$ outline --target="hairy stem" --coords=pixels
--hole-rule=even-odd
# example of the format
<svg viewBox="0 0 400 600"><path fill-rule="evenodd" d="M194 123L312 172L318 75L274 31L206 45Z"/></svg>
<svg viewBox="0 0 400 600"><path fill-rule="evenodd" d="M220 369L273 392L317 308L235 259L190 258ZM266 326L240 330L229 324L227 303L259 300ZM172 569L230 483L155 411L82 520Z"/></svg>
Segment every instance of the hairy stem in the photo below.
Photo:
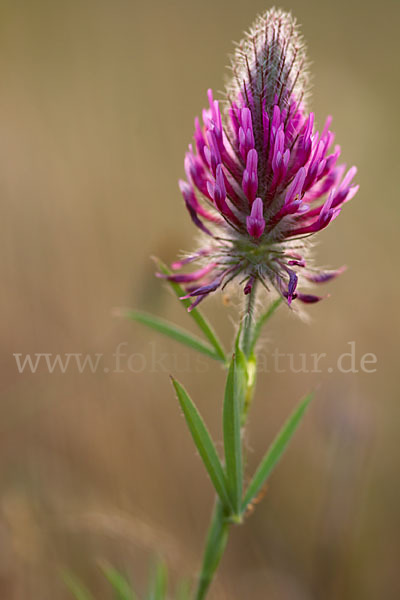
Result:
<svg viewBox="0 0 400 600"><path fill-rule="evenodd" d="M195 597L195 600L202 600L205 598L215 573L223 554L227 543L229 532L229 523L227 517L218 498L214 507L210 526L207 537L203 560L202 569L199 579Z"/></svg>
<svg viewBox="0 0 400 600"><path fill-rule="evenodd" d="M255 281L251 290L247 297L245 312L243 319L242 349L247 359L249 358L251 351L252 334L254 322L254 309L256 297L256 288L257 282Z"/></svg>
<svg viewBox="0 0 400 600"><path fill-rule="evenodd" d="M199 577L198 584L195 595L195 600L203 600L206 596L226 547L227 543L231 524L234 522L224 510L219 499L217 499L213 510L210 527L207 536L203 558L202 569ZM244 427L247 419L248 410L251 403L255 387L256 361L254 354L250 357L252 350L253 316L256 292L254 283L251 293L247 296L242 334L242 349L247 359L248 373L248 382L242 416L242 431Z"/></svg>

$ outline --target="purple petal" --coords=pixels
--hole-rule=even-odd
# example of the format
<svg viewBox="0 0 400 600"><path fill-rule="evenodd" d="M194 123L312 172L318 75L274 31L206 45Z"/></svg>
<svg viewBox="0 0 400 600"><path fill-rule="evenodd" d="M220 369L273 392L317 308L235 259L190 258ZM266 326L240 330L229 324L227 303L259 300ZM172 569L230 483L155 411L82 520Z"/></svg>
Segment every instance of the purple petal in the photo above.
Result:
<svg viewBox="0 0 400 600"><path fill-rule="evenodd" d="M320 272L318 273L308 273L304 276L310 281L314 283L324 283L329 281L335 278L341 274L346 270L347 266L343 266L336 270Z"/></svg>
<svg viewBox="0 0 400 600"><path fill-rule="evenodd" d="M307 304L311 304L316 303L324 299L323 297L315 296L316 295L298 293L297 296L300 301Z"/></svg>
<svg viewBox="0 0 400 600"><path fill-rule="evenodd" d="M296 289L298 281L298 278L295 272L290 270L288 273L289 273L289 281L287 295L288 304L290 305L294 296L294 293Z"/></svg>
<svg viewBox="0 0 400 600"><path fill-rule="evenodd" d="M174 261L171 265L172 269L177 270L181 269L182 267L195 261L202 256L205 256L209 254L210 250L208 249L202 249L197 252L178 261Z"/></svg>
<svg viewBox="0 0 400 600"><path fill-rule="evenodd" d="M299 198L301 194L306 175L306 169L302 166L297 173L290 186L289 187L285 197L285 205L287 205Z"/></svg>
<svg viewBox="0 0 400 600"><path fill-rule="evenodd" d="M251 276L248 280L244 289L244 294L247 295L251 293L254 283L255 279L254 276Z"/></svg>
<svg viewBox="0 0 400 600"><path fill-rule="evenodd" d="M187 311L190 312L198 306L206 297L206 295L202 296L197 297L195 301L188 307Z"/></svg>
<svg viewBox="0 0 400 600"><path fill-rule="evenodd" d="M216 290L221 284L224 277L226 273L221 274L209 284L199 287L194 290L190 292L186 295L181 297L180 299L187 299L193 297L207 295L212 292Z"/></svg>
<svg viewBox="0 0 400 600"><path fill-rule="evenodd" d="M250 216L246 217L247 230L249 234L253 237L257 239L263 234L265 227L265 221L263 215L263 203L261 198L256 198L252 205L251 212Z"/></svg>
<svg viewBox="0 0 400 600"><path fill-rule="evenodd" d="M200 205L197 200L193 190L187 182L180 180L179 185L185 201L186 206L193 221L197 227L209 236L214 236L211 232L202 222L199 218L197 214L198 209Z"/></svg>
<svg viewBox="0 0 400 600"><path fill-rule="evenodd" d="M247 155L247 161L246 168L243 174L243 178L242 183L243 190L250 203L253 203L257 195L258 181L257 171L258 155L256 149L251 149Z"/></svg>

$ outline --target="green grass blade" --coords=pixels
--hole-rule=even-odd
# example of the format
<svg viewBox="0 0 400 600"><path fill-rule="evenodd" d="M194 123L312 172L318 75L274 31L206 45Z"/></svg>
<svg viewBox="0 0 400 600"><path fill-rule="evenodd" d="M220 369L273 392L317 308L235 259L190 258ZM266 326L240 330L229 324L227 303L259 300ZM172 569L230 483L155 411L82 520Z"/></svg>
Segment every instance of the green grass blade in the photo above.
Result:
<svg viewBox="0 0 400 600"><path fill-rule="evenodd" d="M71 592L73 596L76 600L94 600L93 596L80 580L72 573L65 569L62 573L63 580L65 584Z"/></svg>
<svg viewBox="0 0 400 600"><path fill-rule="evenodd" d="M102 564L101 569L111 585L115 593L116 600L136 600L136 596L133 590L131 585L124 576L120 573L113 567L107 564Z"/></svg>
<svg viewBox="0 0 400 600"><path fill-rule="evenodd" d="M271 445L261 462L246 492L243 504L244 511L254 498L258 495L270 474L282 455L302 418L312 398L312 394L309 394L306 398L302 400L290 416Z"/></svg>
<svg viewBox="0 0 400 600"><path fill-rule="evenodd" d="M226 383L223 413L223 422L225 461L229 493L234 510L238 516L241 512L241 506L243 487L243 470L242 455L241 432L241 419L246 388L246 360L241 350L237 347L236 352L231 362Z"/></svg>
<svg viewBox="0 0 400 600"><path fill-rule="evenodd" d="M231 509L227 487L226 477L220 460L213 442L203 420L196 407L185 390L180 383L172 378L172 382L178 397L179 402L195 444L217 493L225 507Z"/></svg>
<svg viewBox="0 0 400 600"><path fill-rule="evenodd" d="M168 580L167 568L164 562L160 561L156 564L153 575L151 579L148 600L166 600L167 596L167 578Z"/></svg>
<svg viewBox="0 0 400 600"><path fill-rule="evenodd" d="M263 327L266 323L272 316L283 301L283 297L279 297L269 306L268 310L259 317L254 326L253 334L249 348L249 356L254 353L254 349L261 333Z"/></svg>
<svg viewBox="0 0 400 600"><path fill-rule="evenodd" d="M226 356L222 345L210 323L208 321L196 307L189 314L193 319L214 348L221 361L226 362ZM178 298L186 295L186 291L177 283L166 280ZM159 271L165 275L169 275L173 272L163 263L159 259L155 259ZM190 299L181 300L181 303L187 308L192 303Z"/></svg>
<svg viewBox="0 0 400 600"><path fill-rule="evenodd" d="M208 356L209 357L219 361L223 360L217 353L215 349L192 334L181 328L169 322L142 311L126 311L125 316L129 319L147 326L162 334L167 336L191 348Z"/></svg>

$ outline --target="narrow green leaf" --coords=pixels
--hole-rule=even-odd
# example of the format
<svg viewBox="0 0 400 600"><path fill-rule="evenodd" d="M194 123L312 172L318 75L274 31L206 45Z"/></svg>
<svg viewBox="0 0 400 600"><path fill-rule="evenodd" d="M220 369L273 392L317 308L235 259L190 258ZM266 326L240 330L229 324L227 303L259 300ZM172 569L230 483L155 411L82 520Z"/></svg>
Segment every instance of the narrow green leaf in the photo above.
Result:
<svg viewBox="0 0 400 600"><path fill-rule="evenodd" d="M155 330L160 333L169 337L185 345L214 359L219 361L223 360L217 353L215 349L189 332L169 322L142 311L126 311L125 316L130 319L145 325Z"/></svg>
<svg viewBox="0 0 400 600"><path fill-rule="evenodd" d="M76 600L94 600L93 597L89 591L79 579L72 573L66 570L62 572L63 581L69 589Z"/></svg>
<svg viewBox="0 0 400 600"><path fill-rule="evenodd" d="M226 356L223 347L210 323L208 321L196 307L189 314L194 320L214 348L221 361L226 362ZM177 283L166 280L171 287L178 298L186 295L185 290ZM155 258L158 269L165 275L170 275L172 272L163 262ZM181 302L186 308L190 306L191 300L187 299L185 300L181 300Z"/></svg>
<svg viewBox="0 0 400 600"><path fill-rule="evenodd" d="M246 492L243 504L244 511L251 501L258 495L270 474L282 455L302 418L312 398L312 394L309 394L306 398L302 400L290 416L271 445L261 462Z"/></svg>
<svg viewBox="0 0 400 600"><path fill-rule="evenodd" d="M185 390L178 381L171 378L181 407L193 439L217 493L225 507L230 508L230 504L225 473L212 440L204 422L196 407Z"/></svg>
<svg viewBox="0 0 400 600"><path fill-rule="evenodd" d="M223 413L223 427L226 471L227 475L229 493L235 513L239 515L241 511L241 504L243 488L243 472L242 455L241 432L241 418L243 407L246 388L246 360L241 350L237 347L236 352L231 361L226 384Z"/></svg>
<svg viewBox="0 0 400 600"><path fill-rule="evenodd" d="M156 564L153 575L151 579L148 600L166 600L167 594L167 579L168 577L167 568L164 562L160 561Z"/></svg>
<svg viewBox="0 0 400 600"><path fill-rule="evenodd" d="M249 348L249 352L248 355L250 356L254 351L255 346L258 340L261 333L263 327L266 323L271 317L282 302L284 298L280 297L269 306L268 310L259 317L254 326L253 334Z"/></svg>
<svg viewBox="0 0 400 600"><path fill-rule="evenodd" d="M115 592L116 600L136 600L136 596L130 584L124 576L120 573L113 567L107 564L102 564L101 568L104 574L113 588Z"/></svg>

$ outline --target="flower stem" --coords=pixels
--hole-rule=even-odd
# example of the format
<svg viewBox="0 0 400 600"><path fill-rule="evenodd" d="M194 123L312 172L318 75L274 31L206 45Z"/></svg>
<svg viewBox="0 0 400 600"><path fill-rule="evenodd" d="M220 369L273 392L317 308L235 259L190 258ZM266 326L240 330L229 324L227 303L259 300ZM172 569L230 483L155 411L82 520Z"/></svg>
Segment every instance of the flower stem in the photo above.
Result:
<svg viewBox="0 0 400 600"><path fill-rule="evenodd" d="M257 282L255 281L250 292L247 297L245 312L243 319L243 324L242 347L243 351L247 359L249 358L251 351L251 345L254 320L253 316L256 297L256 288Z"/></svg>
<svg viewBox="0 0 400 600"><path fill-rule="evenodd" d="M217 497L212 515L211 522L207 536L203 559L202 568L199 578L194 600L203 600L206 596L225 549L228 540L230 525L235 522L230 517L225 511L219 499ZM247 298L243 323L242 338L242 348L247 360L248 376L248 386L246 392L242 416L242 431L247 419L248 410L254 393L256 369L256 360L252 350L253 316L256 292L254 283L251 291Z"/></svg>
<svg viewBox="0 0 400 600"><path fill-rule="evenodd" d="M202 569L199 579L195 597L195 600L202 600L205 598L215 573L225 549L227 543L229 531L229 522L219 499L217 498L213 512L209 531L207 537L203 560Z"/></svg>

